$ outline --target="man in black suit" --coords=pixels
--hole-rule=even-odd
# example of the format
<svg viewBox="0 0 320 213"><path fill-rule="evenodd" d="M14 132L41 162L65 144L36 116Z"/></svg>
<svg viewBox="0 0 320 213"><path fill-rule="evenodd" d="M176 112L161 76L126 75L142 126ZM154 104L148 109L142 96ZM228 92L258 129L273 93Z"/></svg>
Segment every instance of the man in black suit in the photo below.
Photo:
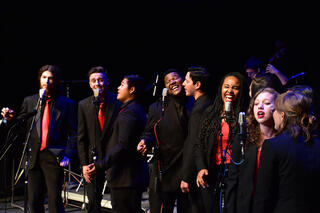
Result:
<svg viewBox="0 0 320 213"><path fill-rule="evenodd" d="M143 191L147 188L149 176L148 171L148 165L146 159L137 152L136 148L147 120L145 112L137 100L142 96L144 89L144 83L142 78L136 75L127 75L123 80L118 88L118 92L117 99L123 103L117 119L115 121L112 135L107 145L107 153L105 158L93 164L89 165L91 169L89 173L93 176L96 171L107 171L107 176L108 184L110 187L112 208L112 212L119 213L142 213L141 204L141 199Z"/></svg>
<svg viewBox="0 0 320 213"><path fill-rule="evenodd" d="M150 179L149 190L150 211L154 213L165 212L173 213L175 202L177 199L177 208L178 212L186 212L190 211L188 204L187 195L182 193L180 189L180 183L182 179L182 162L184 141L185 141L187 134L188 116L191 110L193 102L192 98L187 98L182 87L183 77L176 69L169 69L164 74L164 82L169 94L165 103L158 101L152 104L149 108L147 124L141 140L137 148L137 150L145 155L148 147L149 151L153 145L155 148L155 157L153 160L153 165Z"/></svg>
<svg viewBox="0 0 320 213"><path fill-rule="evenodd" d="M102 196L102 192L105 179L105 175L104 171L98 172L95 178L91 178L88 173L89 169L88 165L94 162L94 161L103 159L105 156L107 141L111 138L113 124L120 110L120 102L117 100L115 95L107 89L109 82L105 69L99 66L100 67L92 67L88 73L90 87L95 94L80 101L78 107L78 152L83 175L86 182L87 195L89 200L88 212L100 212Z"/></svg>
<svg viewBox="0 0 320 213"><path fill-rule="evenodd" d="M31 128L32 119L28 119L26 130L30 130L30 136L28 142L29 148L26 153L28 154L29 158L28 185L28 199L31 212L45 212L44 207L44 195L45 188L47 188L49 209L50 212L64 212L64 207L62 202L61 195L63 180L63 167L67 166L76 149L76 136L77 132L76 117L76 107L74 101L65 97L60 94L58 85L60 77L60 72L58 67L53 65L44 65L39 70L40 94L29 96L24 99L20 113L16 120L21 120L24 116L29 115L37 109L33 125ZM8 121L15 120L15 113L7 108L2 110L3 115Z"/></svg>
<svg viewBox="0 0 320 213"><path fill-rule="evenodd" d="M188 136L184 144L183 155L183 159L182 180L180 186L182 193L188 193L188 198L190 202L191 208L193 213L204 212L204 206L200 188L197 187L196 183L197 171L196 171L194 155L193 155L195 143L199 134L199 130L201 118L203 113L208 106L212 103L212 99L208 95L209 86L210 82L210 73L206 69L202 67L193 66L189 67L183 85L185 90L186 96L190 96L194 98L195 102L191 112L188 124Z"/></svg>

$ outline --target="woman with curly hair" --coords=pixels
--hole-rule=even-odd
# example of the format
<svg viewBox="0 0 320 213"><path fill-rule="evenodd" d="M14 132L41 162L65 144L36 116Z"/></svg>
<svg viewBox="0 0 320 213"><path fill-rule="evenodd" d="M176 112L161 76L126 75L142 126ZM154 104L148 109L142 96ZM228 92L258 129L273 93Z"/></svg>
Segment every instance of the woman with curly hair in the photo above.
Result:
<svg viewBox="0 0 320 213"><path fill-rule="evenodd" d="M315 117L312 113L312 99L298 92L287 92L278 96L275 102L275 110L273 114L277 136L264 142L262 148L260 164L253 207L253 212L266 213L285 212L296 213L300 212L309 213L320 212L319 198L313 194L320 191L320 139L314 130L316 126Z"/></svg>
<svg viewBox="0 0 320 213"><path fill-rule="evenodd" d="M248 135L244 144L244 154L241 150L242 148L240 144L241 137L235 137L232 149L232 156L233 162L239 162L237 163L231 163L229 169L229 174L227 182L226 199L226 209L228 213L247 213L251 212L253 196L255 191L256 178L259 166L259 162L262 144L263 144L264 140L274 137L276 133L274 126L273 114L274 110L274 102L279 93L271 88L264 88L257 92L253 98L251 99L247 113L247 129ZM244 162L240 162L243 158Z"/></svg>
<svg viewBox="0 0 320 213"><path fill-rule="evenodd" d="M195 147L195 159L198 173L196 182L199 187L205 188L206 194L208 196L204 196L204 202L206 206L207 212L216 211L219 207L223 198L219 200L220 192L224 192L224 188L222 185L227 174L226 173L230 160L230 156L226 154L226 152L231 153L232 139L235 133L237 121L238 113L247 109L248 93L248 85L243 75L237 72L233 72L225 75L221 81L213 105L208 107L204 113L200 127L200 134ZM225 109L229 107L231 102L231 114L227 115ZM215 202L211 202L213 198Z"/></svg>

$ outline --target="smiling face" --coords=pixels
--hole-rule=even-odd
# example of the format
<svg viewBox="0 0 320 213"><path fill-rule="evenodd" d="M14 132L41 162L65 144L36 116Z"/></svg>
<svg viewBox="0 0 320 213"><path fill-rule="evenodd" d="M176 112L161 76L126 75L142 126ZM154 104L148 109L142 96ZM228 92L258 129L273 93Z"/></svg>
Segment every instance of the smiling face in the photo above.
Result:
<svg viewBox="0 0 320 213"><path fill-rule="evenodd" d="M181 93L183 86L182 87L183 80L179 74L175 72L170 72L172 73L168 73L164 78L165 87L168 88L168 94L175 96L179 95Z"/></svg>
<svg viewBox="0 0 320 213"><path fill-rule="evenodd" d="M264 124L273 126L274 125L273 120L273 113L275 109L274 104L274 100L275 96L269 92L261 92L256 98L254 102L253 113L254 111L254 116L256 120L259 124Z"/></svg>
<svg viewBox="0 0 320 213"><path fill-rule="evenodd" d="M239 95L240 91L240 80L234 76L229 76L227 77L226 77L222 85L221 94L222 100L224 103L227 102L235 102L237 99Z"/></svg>
<svg viewBox="0 0 320 213"><path fill-rule="evenodd" d="M89 78L89 84L92 90L99 89L99 93L102 94L104 94L108 85L108 80L106 76L102 73L92 73Z"/></svg>

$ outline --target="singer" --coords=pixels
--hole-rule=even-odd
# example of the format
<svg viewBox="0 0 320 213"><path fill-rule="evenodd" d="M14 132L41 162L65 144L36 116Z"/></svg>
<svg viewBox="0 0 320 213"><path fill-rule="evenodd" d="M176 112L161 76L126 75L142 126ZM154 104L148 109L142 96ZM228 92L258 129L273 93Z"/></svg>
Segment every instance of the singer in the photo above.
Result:
<svg viewBox="0 0 320 213"><path fill-rule="evenodd" d="M122 104L121 109L114 123L111 137L107 144L106 152L106 156L102 159L90 165L89 164L90 169L89 174L93 176L96 171L106 171L107 175L108 184L110 188L112 209L112 212L123 213L140 213L144 212L141 208L141 200L143 191L145 191L148 185L149 175L148 165L145 157L141 156L136 149L147 120L145 111L140 104L143 96L145 84L143 78L137 75L126 75L118 88L117 98Z"/></svg>
<svg viewBox="0 0 320 213"><path fill-rule="evenodd" d="M234 135L232 131L233 126L229 127L228 120L235 120L230 124L235 126L237 118L236 115L241 111L245 111L247 108L248 92L248 86L243 75L236 72L225 74L221 81L213 105L209 106L204 113L203 119L200 124L200 136L196 142L195 151L195 160L198 172L197 179L197 183L198 187L207 188L211 193L210 202L206 212L218 212L221 205L220 192L225 188L221 187L226 176L224 165L227 167L230 162L230 156L226 152L230 153L232 140L231 140L226 151L228 138L232 139ZM233 105L228 109L232 110L227 117L225 111L227 102L229 102ZM231 134L229 137L229 130ZM206 203L209 201L203 201Z"/></svg>
<svg viewBox="0 0 320 213"><path fill-rule="evenodd" d="M287 92L278 96L275 101L275 110L273 115L277 136L267 140L263 143L262 147L260 165L255 193L254 197L253 212L266 213L276 213L283 212L298 213L302 212L307 213L313 213L320 212L319 198L316 194L320 189L320 142L319 133L317 130L317 121L312 112L313 104L312 99L298 92Z"/></svg>
<svg viewBox="0 0 320 213"><path fill-rule="evenodd" d="M232 157L233 161L238 162L244 157L244 163L240 165L230 164L226 193L226 209L228 213L250 213L252 208L253 197L255 193L255 189L260 159L261 148L264 141L275 136L276 132L274 128L273 111L274 113L274 102L278 95L278 92L271 88L265 88L256 93L254 97L251 99L247 113L247 132L249 132L247 139L244 144L245 146L245 152L244 156L241 150L240 142L242 135L235 137L232 148Z"/></svg>
<svg viewBox="0 0 320 213"><path fill-rule="evenodd" d="M185 92L182 85L183 81L182 75L175 69L168 69L163 75L165 86L168 90L168 97L163 98L167 100L167 105L162 115L162 107L163 105L160 100L152 104L149 108L147 123L141 140L137 147L138 151L145 155L148 147L149 151L154 145L155 149L155 157L153 161L149 187L149 200L151 213L172 213L174 208L175 202L177 199L177 208L179 213L186 213L190 211L187 195L182 193L180 189L180 183L182 179L182 162L183 148L187 133L188 116L191 110L193 102L192 98L186 97Z"/></svg>
<svg viewBox="0 0 320 213"><path fill-rule="evenodd" d="M31 128L29 144L30 152L28 178L28 200L31 212L45 212L44 207L45 189L47 188L49 212L64 212L64 207L62 201L61 195L63 180L63 172L62 167L67 166L74 153L76 145L76 135L77 131L76 116L75 110L76 110L75 102L61 95L59 88L60 70L56 65L44 65L39 70L38 74L41 94L36 94L25 98L23 102L19 116L23 116L33 111L40 102L35 119L34 128ZM3 114L9 123L13 118L10 114ZM30 129L31 119L27 121L26 130Z"/></svg>
<svg viewBox="0 0 320 213"><path fill-rule="evenodd" d="M89 164L93 163L96 160L104 159L107 142L111 138L113 124L119 112L121 104L116 98L115 94L108 90L109 80L107 76L106 71L103 67L99 66L97 67L93 67L88 71L89 85L93 92L93 95L81 100L78 105L78 153L83 175L86 182L86 187L88 199L89 199L88 212L101 212L101 207L102 193L105 177L104 171L97 172L94 178L89 176Z"/></svg>
<svg viewBox="0 0 320 213"><path fill-rule="evenodd" d="M187 193L188 197L191 207L193 213L200 213L205 212L204 204L202 198L205 191L197 187L196 183L196 179L197 173L193 155L195 142L199 134L199 130L200 128L199 123L204 112L207 107L213 103L212 99L209 95L209 86L211 82L211 76L209 72L205 68L196 66L192 66L188 68L188 70L183 85L187 96L192 96L195 100L195 102L191 112L188 124L188 136L184 144L183 155L183 161L182 180L180 186L183 193Z"/></svg>

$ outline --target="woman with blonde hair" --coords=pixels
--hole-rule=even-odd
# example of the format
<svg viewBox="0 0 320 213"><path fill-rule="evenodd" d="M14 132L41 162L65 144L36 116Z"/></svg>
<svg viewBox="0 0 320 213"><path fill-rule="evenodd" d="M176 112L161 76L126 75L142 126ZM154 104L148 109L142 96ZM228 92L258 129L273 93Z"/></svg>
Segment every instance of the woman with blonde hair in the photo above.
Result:
<svg viewBox="0 0 320 213"><path fill-rule="evenodd" d="M226 198L226 209L228 213L247 213L251 212L253 198L255 191L256 180L259 164L261 149L263 142L267 139L274 137L276 133L274 126L273 114L274 110L274 102L279 94L278 92L271 88L264 88L257 92L251 100L247 112L247 127L246 129L248 133L246 138L243 138L239 133L239 137L236 137L232 148L232 162L229 168L229 175L227 183ZM244 149L241 145L240 140L245 140L244 143Z"/></svg>
<svg viewBox="0 0 320 213"><path fill-rule="evenodd" d="M317 196L314 196L314 192L318 192L320 188L320 140L318 136L315 132L316 124L314 115L312 115L312 99L298 92L286 92L277 97L275 104L275 110L273 114L277 136L264 142L262 149L256 189L254 198L253 211L261 213L268 212L268 213L275 212L279 213L288 212L292 213L299 212L309 213L310 212L320 212L320 207Z"/></svg>

